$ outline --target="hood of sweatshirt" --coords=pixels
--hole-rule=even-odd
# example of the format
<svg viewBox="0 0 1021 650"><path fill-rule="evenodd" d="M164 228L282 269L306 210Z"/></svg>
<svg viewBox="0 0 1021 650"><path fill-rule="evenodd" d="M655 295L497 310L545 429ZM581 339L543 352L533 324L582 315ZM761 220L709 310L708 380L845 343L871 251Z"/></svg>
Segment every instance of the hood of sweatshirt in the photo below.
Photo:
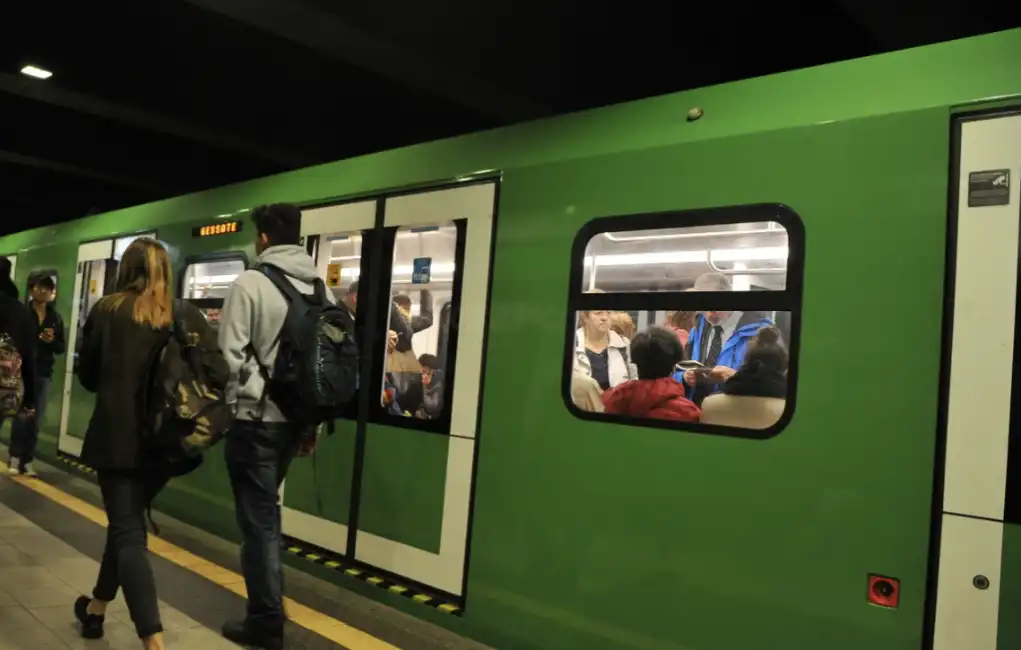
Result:
<svg viewBox="0 0 1021 650"><path fill-rule="evenodd" d="M264 264L276 267L289 276L306 283L313 284L317 277L317 270L311 257L303 246L297 245L282 245L268 248L257 258L257 264Z"/></svg>

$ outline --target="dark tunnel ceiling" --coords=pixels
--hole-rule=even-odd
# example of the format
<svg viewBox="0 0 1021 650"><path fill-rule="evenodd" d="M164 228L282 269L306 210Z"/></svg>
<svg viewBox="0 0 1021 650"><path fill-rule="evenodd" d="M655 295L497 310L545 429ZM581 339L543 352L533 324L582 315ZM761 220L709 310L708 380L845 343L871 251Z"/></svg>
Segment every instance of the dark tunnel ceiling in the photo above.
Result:
<svg viewBox="0 0 1021 650"><path fill-rule="evenodd" d="M0 9L5 38L0 39L0 234L312 164L570 111L1009 28L1021 22L1017 4L952 2L941 6L921 0L903 0L895 13L876 0L836 0L813 3L661 3L594 12L591 4L522 0L510 4L453 0L437 5L406 0L383 3L342 3L331 0L102 0L90 3L11 2ZM51 70L55 76L44 82L18 74L28 62Z"/></svg>

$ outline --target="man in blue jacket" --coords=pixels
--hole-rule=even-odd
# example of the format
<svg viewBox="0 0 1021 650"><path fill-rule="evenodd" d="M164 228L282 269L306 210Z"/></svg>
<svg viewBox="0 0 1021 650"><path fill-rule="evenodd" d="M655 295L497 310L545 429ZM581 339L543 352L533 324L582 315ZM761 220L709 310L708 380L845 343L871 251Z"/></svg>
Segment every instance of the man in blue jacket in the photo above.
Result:
<svg viewBox="0 0 1021 650"><path fill-rule="evenodd" d="M702 372L689 370L674 377L686 383L688 398L698 404L706 397L720 390L722 386L742 365L749 342L761 328L773 324L768 312L716 311L704 311L697 316L695 326L691 331L686 350L686 358L699 362L709 370ZM702 276L696 281L694 291L729 291L731 287L729 280L721 274L711 273Z"/></svg>

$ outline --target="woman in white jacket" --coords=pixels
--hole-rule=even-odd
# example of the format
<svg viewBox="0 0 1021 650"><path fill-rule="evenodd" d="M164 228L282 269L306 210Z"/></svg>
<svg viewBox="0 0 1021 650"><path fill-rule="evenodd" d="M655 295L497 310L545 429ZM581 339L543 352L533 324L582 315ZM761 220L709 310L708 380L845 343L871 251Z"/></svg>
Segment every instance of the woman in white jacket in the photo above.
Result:
<svg viewBox="0 0 1021 650"><path fill-rule="evenodd" d="M576 341L574 371L596 380L602 390L607 390L627 381L637 378L637 372L631 364L628 339L611 330L611 312L605 311L579 312L579 327L576 333Z"/></svg>

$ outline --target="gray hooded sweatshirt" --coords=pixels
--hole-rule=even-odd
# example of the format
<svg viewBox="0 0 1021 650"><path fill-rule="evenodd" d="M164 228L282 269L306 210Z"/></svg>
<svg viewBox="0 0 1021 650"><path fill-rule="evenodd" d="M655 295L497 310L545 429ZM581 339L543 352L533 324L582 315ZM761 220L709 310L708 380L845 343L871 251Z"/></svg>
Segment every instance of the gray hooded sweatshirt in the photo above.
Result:
<svg viewBox="0 0 1021 650"><path fill-rule="evenodd" d="M272 400L267 400L264 412L261 406L265 384L259 366L260 362L271 376L279 344L279 337L288 307L286 299L268 277L258 270L247 270L236 279L224 303L220 318L219 343L231 372L227 395L228 401L237 401L237 418L245 420L262 420L273 423L286 422L285 418ZM270 246L256 261L274 266L283 271L299 292L309 294L314 292L314 283L318 276L316 267L304 247L296 245ZM335 302L332 292L327 291L326 296L331 303Z"/></svg>

